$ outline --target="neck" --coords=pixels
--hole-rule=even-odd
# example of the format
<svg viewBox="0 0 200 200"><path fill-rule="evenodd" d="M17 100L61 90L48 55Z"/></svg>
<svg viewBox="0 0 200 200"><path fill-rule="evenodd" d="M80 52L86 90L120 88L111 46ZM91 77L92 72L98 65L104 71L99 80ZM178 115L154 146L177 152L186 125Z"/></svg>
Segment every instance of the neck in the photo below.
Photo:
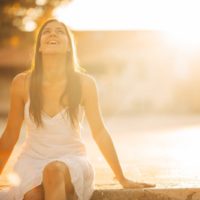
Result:
<svg viewBox="0 0 200 200"><path fill-rule="evenodd" d="M66 80L66 57L62 55L58 54L54 55L50 54L46 55L46 54L42 56L43 72L43 80L44 82L53 83L59 82L65 80Z"/></svg>

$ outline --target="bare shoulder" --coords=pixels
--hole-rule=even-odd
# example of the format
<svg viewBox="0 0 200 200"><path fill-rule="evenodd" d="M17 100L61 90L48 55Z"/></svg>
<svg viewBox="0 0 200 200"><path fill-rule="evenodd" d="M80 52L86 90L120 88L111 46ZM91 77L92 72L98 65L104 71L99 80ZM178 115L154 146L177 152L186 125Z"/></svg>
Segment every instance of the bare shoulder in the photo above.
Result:
<svg viewBox="0 0 200 200"><path fill-rule="evenodd" d="M96 80L92 75L84 73L80 73L81 86L82 92L82 103L84 106L87 101L88 103L88 99L93 99L97 94L97 85Z"/></svg>
<svg viewBox="0 0 200 200"><path fill-rule="evenodd" d="M88 89L92 89L92 88L96 87L97 83L96 85L96 81L95 78L91 75L84 73L80 73L80 77L81 81L82 89L88 91Z"/></svg>
<svg viewBox="0 0 200 200"><path fill-rule="evenodd" d="M26 95L26 87L29 74L27 72L23 72L18 74L13 78L11 86L11 95L14 95L19 97L22 98L23 101L25 101L27 93Z"/></svg>

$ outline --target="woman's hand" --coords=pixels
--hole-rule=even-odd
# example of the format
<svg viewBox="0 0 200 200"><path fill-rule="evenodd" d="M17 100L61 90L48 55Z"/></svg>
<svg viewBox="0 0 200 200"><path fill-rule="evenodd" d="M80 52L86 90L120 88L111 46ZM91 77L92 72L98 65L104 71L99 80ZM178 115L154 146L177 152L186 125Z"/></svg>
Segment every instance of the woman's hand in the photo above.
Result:
<svg viewBox="0 0 200 200"><path fill-rule="evenodd" d="M149 188L157 186L154 184L143 183L139 182L135 182L126 178L121 179L123 180L119 180L120 183L123 187L124 188L136 189Z"/></svg>

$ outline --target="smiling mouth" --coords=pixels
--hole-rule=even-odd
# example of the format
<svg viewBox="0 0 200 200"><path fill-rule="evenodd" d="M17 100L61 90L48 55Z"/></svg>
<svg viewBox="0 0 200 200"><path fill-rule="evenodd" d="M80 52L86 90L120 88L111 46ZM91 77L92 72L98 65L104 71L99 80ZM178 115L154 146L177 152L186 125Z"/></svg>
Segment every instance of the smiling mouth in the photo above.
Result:
<svg viewBox="0 0 200 200"><path fill-rule="evenodd" d="M57 41L53 40L50 41L46 43L52 45L57 45L59 43Z"/></svg>

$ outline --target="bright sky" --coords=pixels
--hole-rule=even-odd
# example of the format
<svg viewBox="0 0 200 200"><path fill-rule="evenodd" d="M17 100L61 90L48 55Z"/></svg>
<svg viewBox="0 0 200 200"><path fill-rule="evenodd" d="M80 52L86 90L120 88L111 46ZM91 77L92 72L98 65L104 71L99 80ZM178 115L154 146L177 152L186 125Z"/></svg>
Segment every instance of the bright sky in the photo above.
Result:
<svg viewBox="0 0 200 200"><path fill-rule="evenodd" d="M60 20L65 22L72 30L161 30L167 32L167 36L170 40L182 45L199 46L200 44L200 24L199 26L200 14L199 10L200 0L74 0L67 4L64 4L54 10L53 15Z"/></svg>
<svg viewBox="0 0 200 200"><path fill-rule="evenodd" d="M158 29L171 31L172 30L180 30L191 29L196 30L200 32L199 23L200 16L199 7L200 2L197 0L73 0L72 2L55 9L54 15L61 20L65 21L72 29L85 30L98 30L102 30L137 29Z"/></svg>

